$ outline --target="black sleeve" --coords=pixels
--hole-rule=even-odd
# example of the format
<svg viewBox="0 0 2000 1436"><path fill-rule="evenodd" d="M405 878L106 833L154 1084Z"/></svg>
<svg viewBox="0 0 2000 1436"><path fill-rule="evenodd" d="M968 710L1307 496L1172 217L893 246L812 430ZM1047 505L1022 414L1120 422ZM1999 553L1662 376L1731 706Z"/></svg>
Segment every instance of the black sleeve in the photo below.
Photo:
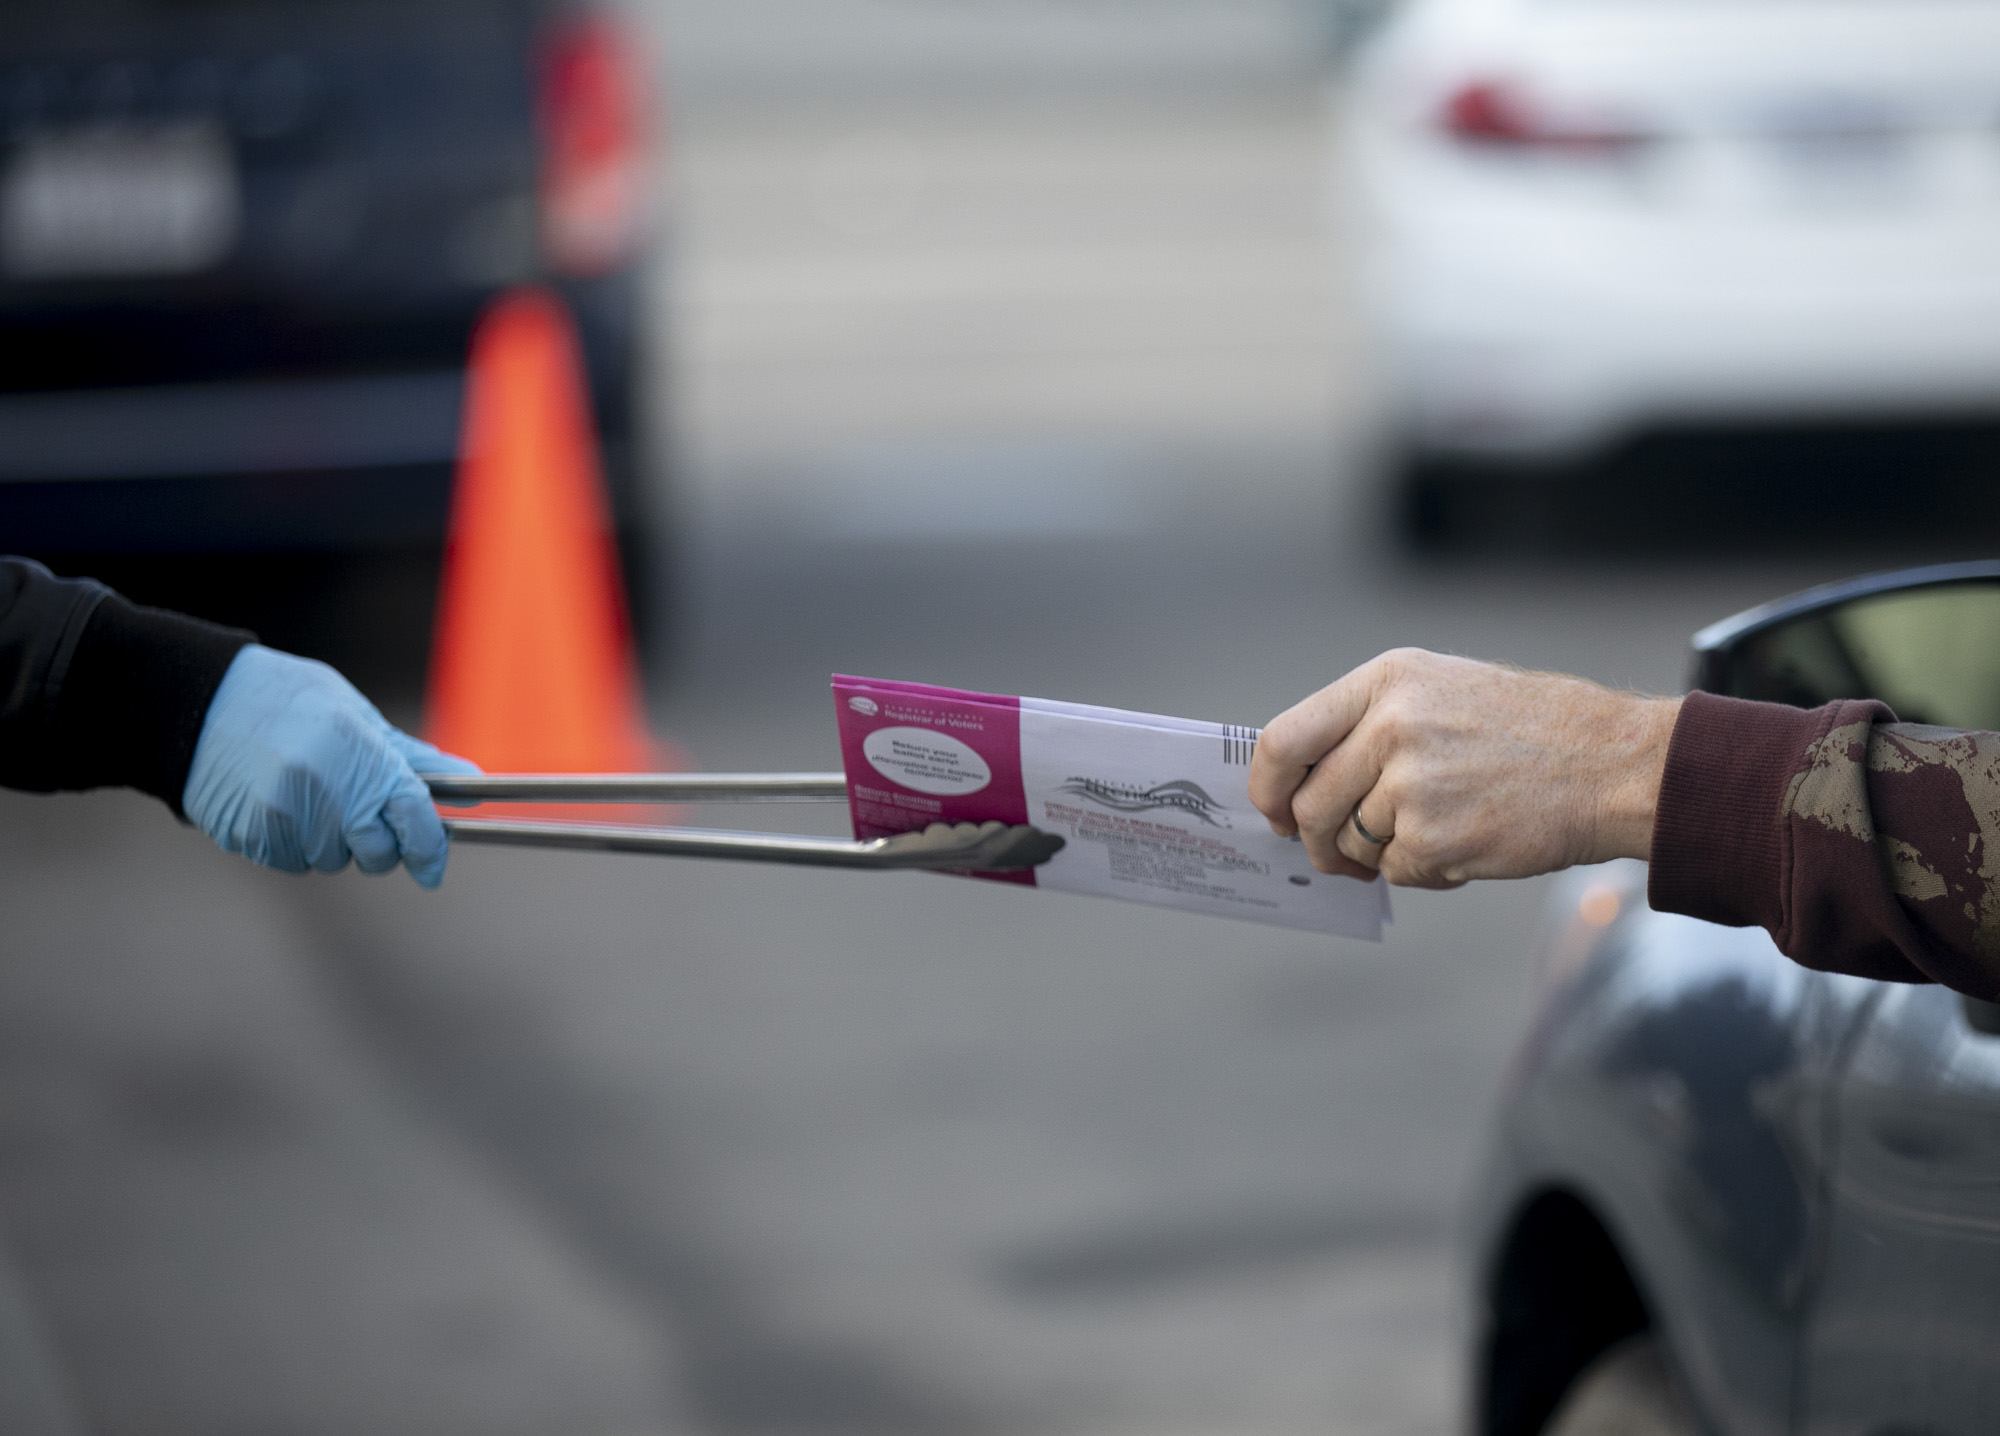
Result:
<svg viewBox="0 0 2000 1436"><path fill-rule="evenodd" d="M43 792L119 785L134 787L162 798L177 813L208 705L230 664L252 635L161 610L135 605L90 579L57 579L38 563L0 556L0 786Z"/></svg>

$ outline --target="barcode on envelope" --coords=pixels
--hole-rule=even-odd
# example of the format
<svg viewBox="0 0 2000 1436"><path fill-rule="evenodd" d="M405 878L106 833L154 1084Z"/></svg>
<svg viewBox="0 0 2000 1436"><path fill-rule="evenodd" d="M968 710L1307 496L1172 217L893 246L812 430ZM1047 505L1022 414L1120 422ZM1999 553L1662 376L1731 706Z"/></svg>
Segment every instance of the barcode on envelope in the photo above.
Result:
<svg viewBox="0 0 2000 1436"><path fill-rule="evenodd" d="M1226 765L1248 766L1251 761L1260 729L1223 724L1223 759Z"/></svg>

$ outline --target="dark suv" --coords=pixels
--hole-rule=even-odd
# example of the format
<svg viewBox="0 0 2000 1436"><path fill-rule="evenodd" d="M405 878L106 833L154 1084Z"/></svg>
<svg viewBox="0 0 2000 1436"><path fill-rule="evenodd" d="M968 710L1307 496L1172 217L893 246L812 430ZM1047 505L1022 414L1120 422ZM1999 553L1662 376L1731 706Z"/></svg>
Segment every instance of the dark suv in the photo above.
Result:
<svg viewBox="0 0 2000 1436"><path fill-rule="evenodd" d="M377 550L434 544L443 530L470 327L496 291L524 281L554 285L579 321L621 529L640 523L633 446L640 367L638 291L652 171L645 69L627 32L609 12L534 0L15 0L0 9L0 550L55 554Z"/></svg>

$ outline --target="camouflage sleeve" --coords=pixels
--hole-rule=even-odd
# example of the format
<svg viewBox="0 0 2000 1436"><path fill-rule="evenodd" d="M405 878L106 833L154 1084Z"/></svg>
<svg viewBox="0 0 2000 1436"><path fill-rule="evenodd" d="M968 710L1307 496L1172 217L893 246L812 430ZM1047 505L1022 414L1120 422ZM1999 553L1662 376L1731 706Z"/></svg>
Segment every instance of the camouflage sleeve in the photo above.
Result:
<svg viewBox="0 0 2000 1436"><path fill-rule="evenodd" d="M1654 907L1727 924L1764 926L1787 955L1809 967L1895 981L1935 981L1992 1001L2000 993L2000 735L1903 724L1878 702L1840 702L1809 711L1693 693L1686 701L1672 739L1654 832L1650 895Z"/></svg>

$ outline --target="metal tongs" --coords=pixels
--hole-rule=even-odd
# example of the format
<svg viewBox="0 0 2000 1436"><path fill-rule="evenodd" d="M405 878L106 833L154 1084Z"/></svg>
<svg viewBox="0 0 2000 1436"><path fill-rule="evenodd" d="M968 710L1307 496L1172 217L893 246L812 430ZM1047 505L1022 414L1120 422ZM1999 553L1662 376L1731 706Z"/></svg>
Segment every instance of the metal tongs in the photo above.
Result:
<svg viewBox="0 0 2000 1436"><path fill-rule="evenodd" d="M1022 823L935 823L922 830L866 841L797 835L690 828L446 816L443 823L455 842L594 850L860 869L915 869L953 871L1009 871L1039 866L1064 847L1064 839ZM842 773L775 773L771 774L490 774L427 778L432 796L446 802L681 803L704 802L845 802L847 783Z"/></svg>

